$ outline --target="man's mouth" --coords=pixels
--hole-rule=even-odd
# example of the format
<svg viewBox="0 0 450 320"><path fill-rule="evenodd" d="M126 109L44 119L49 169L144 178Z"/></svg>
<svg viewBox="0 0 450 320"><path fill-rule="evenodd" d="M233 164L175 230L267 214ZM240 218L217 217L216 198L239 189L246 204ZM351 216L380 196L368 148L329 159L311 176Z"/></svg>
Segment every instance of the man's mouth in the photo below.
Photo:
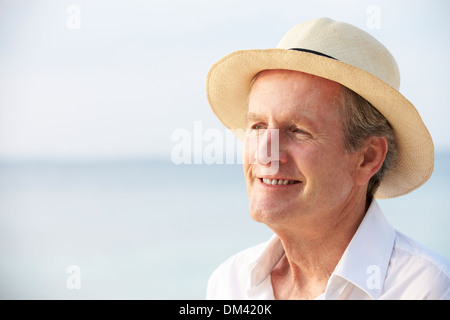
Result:
<svg viewBox="0 0 450 320"><path fill-rule="evenodd" d="M288 185L300 183L300 181L296 180L278 179L272 179L264 178L260 178L260 179L264 184L269 185Z"/></svg>

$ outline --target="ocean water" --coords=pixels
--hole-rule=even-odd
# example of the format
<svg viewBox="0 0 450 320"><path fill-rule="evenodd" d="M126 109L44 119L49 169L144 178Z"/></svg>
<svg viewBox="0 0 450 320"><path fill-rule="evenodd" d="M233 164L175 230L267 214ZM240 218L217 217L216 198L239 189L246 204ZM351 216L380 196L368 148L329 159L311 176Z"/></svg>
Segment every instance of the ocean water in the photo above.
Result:
<svg viewBox="0 0 450 320"><path fill-rule="evenodd" d="M226 258L238 251L267 240L272 232L264 225L254 222L248 215L248 203L241 165L175 165L169 162L136 161L124 162L117 161L105 163L34 162L0 163L0 299L203 299L209 274ZM437 154L434 174L427 184L410 194L399 198L378 201L388 219L395 228L421 242L446 257L450 257L450 205L447 198L450 193L450 154Z"/></svg>

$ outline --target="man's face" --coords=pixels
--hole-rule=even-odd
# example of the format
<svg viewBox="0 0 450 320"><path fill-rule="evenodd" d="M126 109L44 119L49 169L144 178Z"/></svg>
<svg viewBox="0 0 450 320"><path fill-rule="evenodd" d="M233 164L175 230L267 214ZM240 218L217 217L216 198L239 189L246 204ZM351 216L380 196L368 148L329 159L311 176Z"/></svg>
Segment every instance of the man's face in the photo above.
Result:
<svg viewBox="0 0 450 320"><path fill-rule="evenodd" d="M340 95L340 85L329 80L298 72L282 70L271 70L260 73L252 88L249 100L248 120L244 151L244 169L250 203L250 213L253 219L271 226L290 224L294 225L306 217L320 221L343 208L355 193L354 177L356 158L345 150L343 127L339 111ZM272 141L276 136L271 133L278 131L278 153L270 148L277 144ZM271 158L269 163L257 160Z"/></svg>

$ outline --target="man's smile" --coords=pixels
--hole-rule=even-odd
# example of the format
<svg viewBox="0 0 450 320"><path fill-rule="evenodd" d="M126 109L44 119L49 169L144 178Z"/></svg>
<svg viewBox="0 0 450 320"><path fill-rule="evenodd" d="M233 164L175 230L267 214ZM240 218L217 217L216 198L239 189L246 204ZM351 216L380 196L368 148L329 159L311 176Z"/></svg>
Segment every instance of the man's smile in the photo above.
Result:
<svg viewBox="0 0 450 320"><path fill-rule="evenodd" d="M263 184L268 185L274 186L276 185L280 186L280 185L284 186L288 185L297 184L301 182L297 180L281 179L275 179L263 178L259 178L259 179Z"/></svg>

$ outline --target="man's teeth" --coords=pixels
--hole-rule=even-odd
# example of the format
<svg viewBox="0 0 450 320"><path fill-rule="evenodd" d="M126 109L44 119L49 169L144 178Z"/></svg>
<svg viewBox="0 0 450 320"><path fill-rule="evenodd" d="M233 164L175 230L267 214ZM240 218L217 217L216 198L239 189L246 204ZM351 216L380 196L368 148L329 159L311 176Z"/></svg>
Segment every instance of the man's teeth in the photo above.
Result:
<svg viewBox="0 0 450 320"><path fill-rule="evenodd" d="M286 185L298 183L298 181L292 180L274 179L269 179L263 178L262 180L265 184L272 185Z"/></svg>

